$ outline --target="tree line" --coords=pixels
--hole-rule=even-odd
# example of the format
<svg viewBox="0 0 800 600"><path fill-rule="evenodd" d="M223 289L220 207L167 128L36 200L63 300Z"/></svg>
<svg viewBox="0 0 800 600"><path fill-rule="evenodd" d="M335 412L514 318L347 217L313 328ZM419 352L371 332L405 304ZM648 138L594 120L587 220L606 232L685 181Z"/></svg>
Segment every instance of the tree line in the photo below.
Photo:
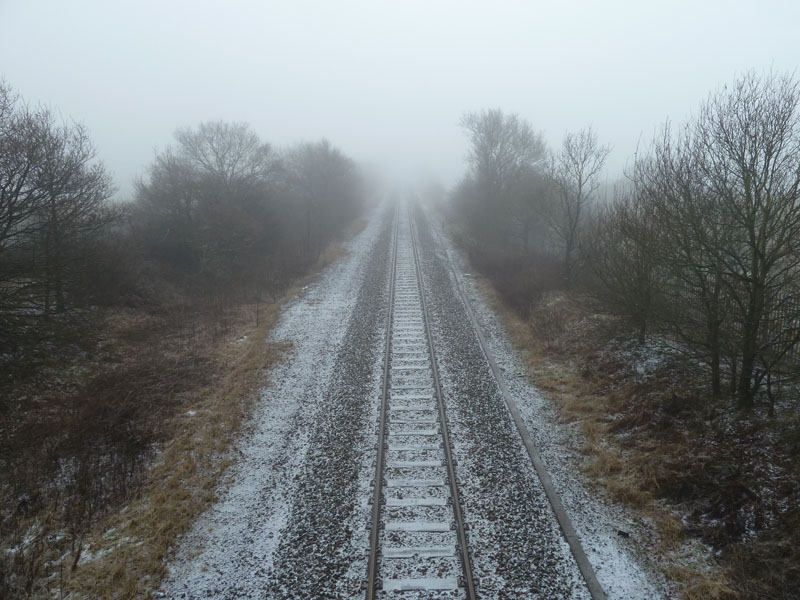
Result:
<svg viewBox="0 0 800 600"><path fill-rule="evenodd" d="M95 318L102 306L166 302L169 289L181 296L237 293L258 300L263 294L278 296L291 278L306 271L326 247L361 210L367 190L355 162L325 140L278 149L265 142L245 123L211 122L177 130L173 145L157 154L138 182L130 202L114 202L115 188L83 124L59 121L50 108L28 106L8 84L0 81L0 355L7 359L47 345Z"/></svg>
<svg viewBox="0 0 800 600"><path fill-rule="evenodd" d="M452 194L451 207L475 262L502 278L507 265L515 265L504 281L506 292L524 313L544 290L566 289L592 300L599 308L627 319L641 344L650 331L668 335L707 367L712 395L732 394L741 409L749 409L762 388L772 397L774 375L792 373L800 334L800 112L800 87L792 75L749 73L711 94L693 117L679 126L666 122L648 146L638 151L631 169L613 187L600 194L602 170L609 150L590 128L565 135L561 149L549 151L541 134L518 116L494 110L466 114L461 122L470 140L469 170Z"/></svg>
<svg viewBox="0 0 800 600"><path fill-rule="evenodd" d="M86 257L103 230L115 220L116 216L108 201L113 192L112 183L103 167L95 161L95 150L84 127L78 124L60 124L48 108L30 108L24 105L7 84L0 84L0 352L15 351L22 338L30 338L44 332L46 323L65 312L89 288L83 288L77 293L83 275Z"/></svg>

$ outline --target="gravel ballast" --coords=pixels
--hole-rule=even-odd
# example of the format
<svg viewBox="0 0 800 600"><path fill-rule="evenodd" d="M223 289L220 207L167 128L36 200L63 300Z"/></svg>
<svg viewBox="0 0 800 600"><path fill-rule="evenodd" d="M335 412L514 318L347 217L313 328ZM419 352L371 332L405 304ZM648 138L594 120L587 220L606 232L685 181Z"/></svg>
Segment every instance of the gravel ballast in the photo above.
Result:
<svg viewBox="0 0 800 600"><path fill-rule="evenodd" d="M438 250L423 212L416 211L426 291L430 304L436 350L443 382L442 392L447 405L449 425L453 436L466 518L470 526L469 536L476 576L480 579L480 593L483 598L589 598L576 564L561 533L545 495L520 442L519 435L510 420L501 395L468 317L450 279L450 270L444 255Z"/></svg>

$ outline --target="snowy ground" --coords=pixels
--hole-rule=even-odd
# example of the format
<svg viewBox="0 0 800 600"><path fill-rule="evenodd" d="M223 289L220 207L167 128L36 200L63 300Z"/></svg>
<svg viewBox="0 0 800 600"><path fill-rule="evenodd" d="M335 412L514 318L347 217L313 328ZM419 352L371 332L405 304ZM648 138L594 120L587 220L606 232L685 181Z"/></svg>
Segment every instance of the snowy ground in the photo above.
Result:
<svg viewBox="0 0 800 600"><path fill-rule="evenodd" d="M222 493L219 502L200 519L190 533L181 540L174 559L169 562L169 574L158 596L164 598L263 598L282 533L286 528L308 459L309 441L316 431L317 409L326 396L348 327L351 322L365 276L364 266L370 254L375 251L386 228L383 210L376 209L368 226L347 245L345 256L327 269L286 307L272 335L273 340L291 342L292 350L281 365L271 373L269 386L263 390L250 430L236 445L241 457L229 473L230 483Z"/></svg>
<svg viewBox="0 0 800 600"><path fill-rule="evenodd" d="M240 456L218 501L178 544L159 598L276 598L364 598L359 585L366 572L369 481L374 477L374 443L386 315L386 279L389 263L390 211L385 207L375 210L367 228L348 244L346 254L287 306L271 337L291 342L293 350L271 376L249 428L236 447ZM463 482L464 513L472 528L469 539L481 583L480 598L588 598L585 588L491 377L463 314L447 256L459 259L442 238L423 234L423 268L435 322L433 327L458 462L457 475ZM604 503L576 475L578 460L569 429L559 425L546 401L524 381L521 366L495 317L473 290L469 298L516 401L609 598L663 598L658 580L641 565L632 542L637 526L621 510ZM627 542L617 535L619 528L634 534Z"/></svg>

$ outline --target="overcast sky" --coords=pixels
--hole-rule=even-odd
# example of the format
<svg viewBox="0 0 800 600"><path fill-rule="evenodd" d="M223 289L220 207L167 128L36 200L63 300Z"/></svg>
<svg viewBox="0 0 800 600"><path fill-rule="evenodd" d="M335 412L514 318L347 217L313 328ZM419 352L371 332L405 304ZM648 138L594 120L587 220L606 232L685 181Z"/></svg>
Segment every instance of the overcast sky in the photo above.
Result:
<svg viewBox="0 0 800 600"><path fill-rule="evenodd" d="M467 141L457 124L463 111L497 107L522 115L556 147L566 131L592 124L602 140L615 147L608 164L610 180L620 173L640 138L647 139L667 117L681 122L708 93L748 69L794 71L800 66L800 2L796 0L656 2L644 0L568 1L482 1L227 0L223 2L158 0L0 0L0 76L29 102L44 103L87 126L103 160L115 178L122 198L130 195L132 178L143 173L156 151L170 145L174 129L208 120L248 121L263 139L277 146L325 138L357 160L372 162L397 174L428 172L450 186L463 172Z"/></svg>

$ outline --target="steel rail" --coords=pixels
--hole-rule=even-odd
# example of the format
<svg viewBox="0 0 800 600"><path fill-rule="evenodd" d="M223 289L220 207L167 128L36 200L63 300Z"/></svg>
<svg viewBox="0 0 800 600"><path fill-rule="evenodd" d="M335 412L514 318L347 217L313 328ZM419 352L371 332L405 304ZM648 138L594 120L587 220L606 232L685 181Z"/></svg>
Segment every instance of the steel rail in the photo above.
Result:
<svg viewBox="0 0 800 600"><path fill-rule="evenodd" d="M386 327L386 343L383 364L383 373L378 431L378 443L372 504L372 515L370 523L370 545L368 561L367 578L364 583L367 600L374 600L380 587L379 580L381 553L381 519L383 508L385 453L387 446L389 399L391 388L392 342L395 323L395 304L398 270L398 255L400 219L404 216L408 219L410 239L416 278L416 286L420 301L421 322L423 327L426 347L430 358L433 393L439 422L447 481L452 505L459 560L463 574L458 585L464 588L466 600L477 600L476 583L473 576L465 525L456 476L451 444L447 423L446 412L441 390L441 385L435 357L427 306L424 297L421 262L419 256L416 227L410 210L406 210L404 215L399 209L395 214L395 223L393 232L390 277L388 296L389 300L388 319Z"/></svg>
<svg viewBox="0 0 800 600"><path fill-rule="evenodd" d="M438 407L449 483L461 561L467 600L477 600L471 562L469 555L469 548L466 535L466 531L460 499L447 423L444 401L441 393L440 380L437 367L431 330L429 325L427 305L424 294L422 272L418 249L418 237L413 215L409 209L408 219L410 223L412 246L422 309L422 315L428 348L430 354L435 396Z"/></svg>
<svg viewBox="0 0 800 600"><path fill-rule="evenodd" d="M370 545L366 586L366 600L374 600L378 573L378 564L382 492L383 471L386 428L386 418L390 382L391 342L393 320L396 271L397 267L397 252L400 211L396 209L394 219L394 228L392 238L392 247L391 268L389 278L389 304L386 331L386 340L383 367L383 378L380 402L380 411L375 479L370 536Z"/></svg>

